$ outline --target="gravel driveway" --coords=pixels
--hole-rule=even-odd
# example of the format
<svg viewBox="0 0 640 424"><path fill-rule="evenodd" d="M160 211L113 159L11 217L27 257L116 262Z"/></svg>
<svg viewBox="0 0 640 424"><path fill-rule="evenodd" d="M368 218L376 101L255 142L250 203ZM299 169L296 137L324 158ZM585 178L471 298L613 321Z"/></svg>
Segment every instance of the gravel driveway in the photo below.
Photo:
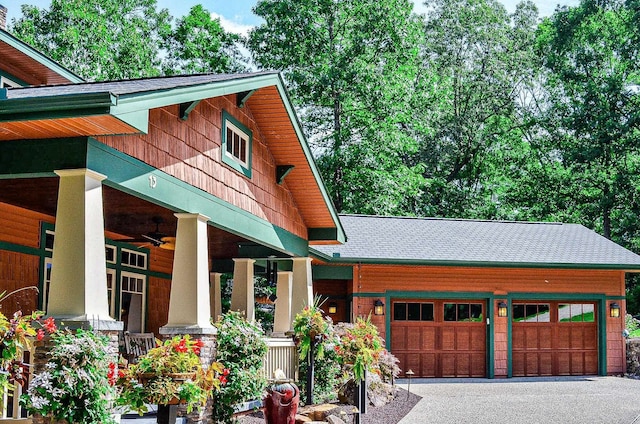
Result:
<svg viewBox="0 0 640 424"><path fill-rule="evenodd" d="M495 424L506 423L512 424L557 423L570 424L577 423L640 424L640 380L617 377L560 377L543 378L481 379L413 379L410 390L423 398L398 424L453 423ZM406 380L400 380L399 386L406 389Z"/></svg>

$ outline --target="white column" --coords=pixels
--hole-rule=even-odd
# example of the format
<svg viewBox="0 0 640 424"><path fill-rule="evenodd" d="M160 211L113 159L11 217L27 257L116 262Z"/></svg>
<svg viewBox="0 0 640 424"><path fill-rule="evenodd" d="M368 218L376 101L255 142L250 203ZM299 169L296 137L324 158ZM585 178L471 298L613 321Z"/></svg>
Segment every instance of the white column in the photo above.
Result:
<svg viewBox="0 0 640 424"><path fill-rule="evenodd" d="M251 259L234 259L234 268L233 285L231 299L231 310L243 312L248 321L255 321L254 276L254 264L255 260Z"/></svg>
<svg viewBox="0 0 640 424"><path fill-rule="evenodd" d="M222 273L212 272L210 275L210 305L211 315L215 323L218 319L221 314L222 316L221 295L221 279Z"/></svg>
<svg viewBox="0 0 640 424"><path fill-rule="evenodd" d="M96 329L119 329L122 325L109 316L106 274L106 265L102 187L102 181L107 177L87 169L75 169L54 171L60 177L53 249L51 278L47 314L61 320L87 322Z"/></svg>
<svg viewBox="0 0 640 424"><path fill-rule="evenodd" d="M178 219L169 308L168 323L159 330L163 334L208 334L215 333L215 329L210 322L209 268L208 253L207 222L209 218L200 214L176 213L175 215Z"/></svg>
<svg viewBox="0 0 640 424"><path fill-rule="evenodd" d="M304 307L313 303L312 269L311 264L312 259L308 257L302 257L298 258L292 258L293 264L292 270L293 276L292 299L291 311L292 319L300 312L302 311Z"/></svg>
<svg viewBox="0 0 640 424"><path fill-rule="evenodd" d="M292 330L292 325L291 304L293 275L292 272L282 271L278 273L278 278L276 290L276 294L277 298L275 303L274 322L272 337L285 337L285 333Z"/></svg>

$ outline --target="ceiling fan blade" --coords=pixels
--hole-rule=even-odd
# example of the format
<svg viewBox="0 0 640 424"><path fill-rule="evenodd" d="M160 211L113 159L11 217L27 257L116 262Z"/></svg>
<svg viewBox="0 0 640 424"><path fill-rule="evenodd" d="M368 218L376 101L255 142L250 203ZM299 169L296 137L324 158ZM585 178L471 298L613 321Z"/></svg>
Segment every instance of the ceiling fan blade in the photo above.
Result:
<svg viewBox="0 0 640 424"><path fill-rule="evenodd" d="M163 244L163 242L161 239L159 240L149 235L143 234L142 237L147 240L146 241L150 242L155 246L159 246Z"/></svg>

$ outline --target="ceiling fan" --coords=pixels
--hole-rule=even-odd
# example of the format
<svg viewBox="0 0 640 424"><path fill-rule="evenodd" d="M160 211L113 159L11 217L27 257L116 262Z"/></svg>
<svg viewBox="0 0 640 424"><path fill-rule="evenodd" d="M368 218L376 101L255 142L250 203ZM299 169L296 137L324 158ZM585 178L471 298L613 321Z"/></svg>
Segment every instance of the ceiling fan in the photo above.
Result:
<svg viewBox="0 0 640 424"><path fill-rule="evenodd" d="M146 234L142 234L140 238L122 239L117 241L125 242L138 243L143 243L164 249L169 250L175 250L176 237L169 236L159 231L159 225L164 222L163 218L158 216L154 216L151 221L156 224L155 230Z"/></svg>

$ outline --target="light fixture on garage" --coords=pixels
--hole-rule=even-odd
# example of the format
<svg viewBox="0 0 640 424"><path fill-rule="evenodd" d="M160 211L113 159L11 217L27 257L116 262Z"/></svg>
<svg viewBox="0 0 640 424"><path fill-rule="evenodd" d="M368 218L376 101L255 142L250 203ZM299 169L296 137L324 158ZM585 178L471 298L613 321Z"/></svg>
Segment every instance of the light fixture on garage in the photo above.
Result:
<svg viewBox="0 0 640 424"><path fill-rule="evenodd" d="M616 318L620 317L620 305L616 302L614 302L610 304L610 316L614 318Z"/></svg>
<svg viewBox="0 0 640 424"><path fill-rule="evenodd" d="M377 299L374 303L374 315L384 315L384 304L381 300Z"/></svg>
<svg viewBox="0 0 640 424"><path fill-rule="evenodd" d="M498 316L501 317L506 317L508 313L508 306L504 301L500 301L498 304Z"/></svg>
<svg viewBox="0 0 640 424"><path fill-rule="evenodd" d="M328 313L331 314L336 314L337 312L337 303L335 302L330 302L328 306Z"/></svg>

